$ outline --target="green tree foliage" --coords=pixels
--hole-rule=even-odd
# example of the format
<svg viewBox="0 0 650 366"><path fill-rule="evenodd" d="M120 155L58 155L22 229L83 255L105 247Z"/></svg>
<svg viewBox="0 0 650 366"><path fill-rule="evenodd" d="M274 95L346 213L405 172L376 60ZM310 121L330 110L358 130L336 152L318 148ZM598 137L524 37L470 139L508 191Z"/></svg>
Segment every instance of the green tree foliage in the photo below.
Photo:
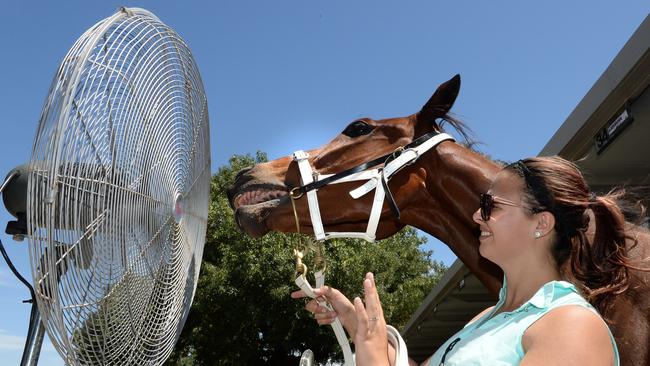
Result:
<svg viewBox="0 0 650 366"><path fill-rule="evenodd" d="M255 158L249 155L232 157L229 166L222 167L212 178L207 236L200 276L192 308L175 350L167 364L174 365L297 365L300 353L310 348L318 361L343 359L331 327L319 327L304 308L304 301L292 299L289 294L296 289L292 248L298 240L297 234L270 233L259 239L248 237L237 228L225 192L240 169L266 160L265 154L259 152ZM362 280L366 272L371 271L375 274L387 321L398 328L404 325L446 269L442 263L430 260L431 253L418 248L427 240L418 236L415 230L408 228L390 238L371 244L358 240L330 240L324 245L328 268L326 283L339 289L351 298L362 295ZM308 255L304 261L308 266L313 263Z"/></svg>

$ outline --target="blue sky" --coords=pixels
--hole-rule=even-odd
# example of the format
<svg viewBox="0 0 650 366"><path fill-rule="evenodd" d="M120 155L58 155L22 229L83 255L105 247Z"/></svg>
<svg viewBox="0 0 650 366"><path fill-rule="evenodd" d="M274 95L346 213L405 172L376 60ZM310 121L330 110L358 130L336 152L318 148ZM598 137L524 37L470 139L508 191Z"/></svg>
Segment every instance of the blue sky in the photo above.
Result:
<svg viewBox="0 0 650 366"><path fill-rule="evenodd" d="M650 7L646 1L458 1L409 0L400 2L331 0L327 1L288 0L284 1L144 1L126 5L148 8L183 37L195 54L207 92L210 112L213 173L233 155L264 151L272 158L326 143L351 121L362 116L381 118L407 115L417 111L440 83L460 72L463 84L454 110L474 131L483 151L498 159L512 160L537 154L578 103L649 12ZM123 2L106 1L98 2L83 1L49 2L14 1L4 3L0 18L0 35L2 42L0 102L3 131L0 135L0 174L28 160L39 116L51 80L62 58L79 35L97 21L112 14ZM28 294L2 263L0 275L0 364L18 364L28 320L28 306L20 303ZM23 274L29 275L26 243L15 243L5 234L0 237ZM51 345L45 344L40 365L62 365ZM436 241L429 242L437 258L449 264L454 260L448 249ZM1 226L11 217L0 209Z"/></svg>

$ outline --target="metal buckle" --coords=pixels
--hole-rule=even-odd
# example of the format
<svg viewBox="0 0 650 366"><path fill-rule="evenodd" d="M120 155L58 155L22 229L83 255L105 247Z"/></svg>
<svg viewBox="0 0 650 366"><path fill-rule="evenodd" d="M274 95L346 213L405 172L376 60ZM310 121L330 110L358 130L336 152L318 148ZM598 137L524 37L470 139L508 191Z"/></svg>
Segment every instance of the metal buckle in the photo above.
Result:
<svg viewBox="0 0 650 366"><path fill-rule="evenodd" d="M290 190L289 194L292 199L296 200L300 198L301 198L304 193L305 192L301 192L297 195L294 193L298 190L300 190L300 187L295 187Z"/></svg>
<svg viewBox="0 0 650 366"><path fill-rule="evenodd" d="M406 152L411 151L415 153L415 157L409 161L404 164L408 166L413 164L419 159L420 155L420 154L416 149L412 148L409 148L404 150L404 152Z"/></svg>

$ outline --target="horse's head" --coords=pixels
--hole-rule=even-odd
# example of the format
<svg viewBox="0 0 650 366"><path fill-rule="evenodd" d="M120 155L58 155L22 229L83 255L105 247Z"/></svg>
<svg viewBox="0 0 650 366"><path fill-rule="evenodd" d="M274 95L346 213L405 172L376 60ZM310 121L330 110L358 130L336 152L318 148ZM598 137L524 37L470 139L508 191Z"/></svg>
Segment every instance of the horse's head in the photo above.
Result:
<svg viewBox="0 0 650 366"><path fill-rule="evenodd" d="M456 76L442 84L419 112L406 117L377 120L362 118L349 123L338 136L322 147L308 151L308 160L314 172L321 174L334 174L389 153L418 137L440 128L436 122L440 118L446 117L458 94L460 86L460 76ZM296 232L296 227L289 192L292 188L301 186L301 177L297 163L288 156L239 171L233 186L229 189L228 196L239 226L250 235L260 237L269 231ZM413 220L425 214L419 207L424 201L431 201L430 194L427 189L431 184L432 175L422 166L421 159L414 164L405 168L390 180L390 188L397 204L402 211L401 219L396 218L385 203L382 209L376 235L378 239L392 235L407 224L414 225ZM322 220L326 231L335 232L365 231L373 201L373 194L367 194L357 199L352 198L349 192L363 183L357 181L326 186L318 189L318 198ZM312 230L307 200L304 196L295 201L297 214L304 232ZM428 151L426 159L430 165L435 158L436 153Z"/></svg>

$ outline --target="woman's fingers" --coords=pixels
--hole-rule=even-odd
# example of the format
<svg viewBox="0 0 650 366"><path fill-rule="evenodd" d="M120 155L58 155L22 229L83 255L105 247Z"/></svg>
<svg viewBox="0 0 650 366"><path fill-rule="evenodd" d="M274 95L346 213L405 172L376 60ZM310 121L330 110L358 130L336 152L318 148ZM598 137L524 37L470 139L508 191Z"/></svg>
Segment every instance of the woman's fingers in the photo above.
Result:
<svg viewBox="0 0 650 366"><path fill-rule="evenodd" d="M318 305L316 301L314 300L312 300L306 303L308 304L305 305L305 309L310 312L312 313L316 313L317 311Z"/></svg>
<svg viewBox="0 0 650 366"><path fill-rule="evenodd" d="M305 309L315 314L317 313L321 313L332 310L326 308L325 307L320 305L318 301L322 302L325 300L321 299L317 298L318 299L313 299L308 302L305 306Z"/></svg>
<svg viewBox="0 0 650 366"><path fill-rule="evenodd" d="M386 332L386 327L381 306L375 285L373 273L368 273L364 281L364 289L365 307L360 298L355 298L354 303L355 312L358 320L358 329L354 338L356 354L356 361L358 365L389 365L388 354L388 344Z"/></svg>
<svg viewBox="0 0 650 366"><path fill-rule="evenodd" d="M353 302L355 310L357 321L357 333L365 334L368 330L368 316L366 310L362 301L359 297L356 297Z"/></svg>
<svg viewBox="0 0 650 366"><path fill-rule="evenodd" d="M316 299L312 299L305 304L305 309L312 314L319 324L331 324L338 317L347 332L352 336L356 333L356 324L357 322L353 304L341 292L334 288L327 286L323 286L320 288L313 289L314 295L316 295ZM291 297L296 299L308 297L303 290L299 290L291 293ZM319 305L318 302L329 304L328 308ZM329 308L330 305L333 309Z"/></svg>
<svg viewBox="0 0 650 366"><path fill-rule="evenodd" d="M336 312L332 311L326 311L328 312L314 314L314 318L317 322L318 324L322 325L326 324L330 324L335 321L335 320L338 315Z"/></svg>
<svg viewBox="0 0 650 366"><path fill-rule="evenodd" d="M342 298L346 298L339 291L335 289L328 286L322 286L324 287L312 289L317 298L321 298L321 301L325 301L325 298L332 299L340 300ZM291 293L290 296L296 299L308 297L303 290L298 290Z"/></svg>
<svg viewBox="0 0 650 366"><path fill-rule="evenodd" d="M305 309L312 314L313 318L321 325L326 324L331 324L338 315L338 313L318 304L317 300L311 300L305 305Z"/></svg>
<svg viewBox="0 0 650 366"><path fill-rule="evenodd" d="M315 295L319 298L323 298L323 300L327 299L331 302L337 302L347 298L339 291L329 286L321 286L323 287L313 289Z"/></svg>
<svg viewBox="0 0 650 366"><path fill-rule="evenodd" d="M300 290L292 292L290 296L293 298L297 299L300 298L307 297L303 290Z"/></svg>
<svg viewBox="0 0 650 366"><path fill-rule="evenodd" d="M340 300L341 298L345 298L339 291L328 286L324 286L320 288L313 289L314 295L315 293L317 299L324 303L327 299L334 300ZM298 290L291 293L290 296L296 299L308 297L303 290Z"/></svg>
<svg viewBox="0 0 650 366"><path fill-rule="evenodd" d="M374 280L374 277L372 273L368 273L364 281L364 291L365 303L366 312L370 321L375 322L384 322L383 316L383 312Z"/></svg>
<svg viewBox="0 0 650 366"><path fill-rule="evenodd" d="M381 305L374 281L374 277L372 273L368 273L364 281L364 292L365 306L359 297L354 299L354 303L355 311L358 322L358 330L363 334L369 332L373 332L378 326L383 327L385 326Z"/></svg>

